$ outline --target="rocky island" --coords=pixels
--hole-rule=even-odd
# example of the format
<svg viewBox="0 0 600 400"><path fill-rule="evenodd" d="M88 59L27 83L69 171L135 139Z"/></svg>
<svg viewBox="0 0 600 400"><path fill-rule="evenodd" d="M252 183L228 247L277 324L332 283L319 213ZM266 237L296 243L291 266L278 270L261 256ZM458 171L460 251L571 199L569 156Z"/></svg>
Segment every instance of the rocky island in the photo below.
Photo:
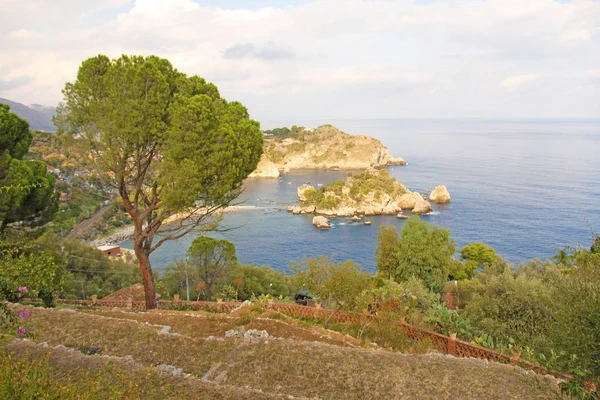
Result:
<svg viewBox="0 0 600 400"><path fill-rule="evenodd" d="M298 188L298 195L299 205L288 209L295 214L318 214L328 216L340 216L344 217L377 215L386 214L392 215L400 213L404 210L411 210L415 214L424 214L431 211L431 205L419 193L410 191L394 178L389 176L387 170L370 169L355 175L350 174L346 180L339 180L318 189L309 185L303 185Z"/></svg>
<svg viewBox="0 0 600 400"><path fill-rule="evenodd" d="M268 135L265 140L263 155L256 170L249 177L277 178L280 172L285 172L296 169L329 169L358 170L393 165L406 165L404 159L392 157L389 151L379 140L363 135L350 135L343 132L331 125L323 125L313 130L295 126L290 130L286 128L275 129L276 134L264 133Z"/></svg>

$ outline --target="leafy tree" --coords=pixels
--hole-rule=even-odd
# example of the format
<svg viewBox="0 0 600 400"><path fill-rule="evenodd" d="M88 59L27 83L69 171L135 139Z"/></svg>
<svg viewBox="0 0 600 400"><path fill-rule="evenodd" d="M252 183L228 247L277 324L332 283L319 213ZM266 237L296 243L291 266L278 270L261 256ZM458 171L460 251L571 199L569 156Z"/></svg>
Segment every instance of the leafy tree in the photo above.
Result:
<svg viewBox="0 0 600 400"><path fill-rule="evenodd" d="M335 263L329 258L325 256L321 256L317 258L304 259L302 263L293 262L290 266L295 275L294 277L298 286L326 301L337 310L352 310L356 308L359 303L361 293L368 288L370 280L369 275L361 271L359 265L349 260L339 263Z"/></svg>
<svg viewBox="0 0 600 400"><path fill-rule="evenodd" d="M378 272L383 276L389 279L391 279L399 265L398 252L397 253L399 238L397 230L395 226L391 226L381 225L378 235L378 243L375 254Z"/></svg>
<svg viewBox="0 0 600 400"><path fill-rule="evenodd" d="M460 280L471 279L474 275L477 270L478 266L477 262L470 260L464 261L452 260L449 271L449 279L454 280Z"/></svg>
<svg viewBox="0 0 600 400"><path fill-rule="evenodd" d="M397 251L398 265L392 276L398 282L408 280L411 276L423 280L427 287L440 291L447 280L449 271L455 249L455 244L448 229L440 228L421 220L416 215L406 220L401 231L401 237L398 243Z"/></svg>
<svg viewBox="0 0 600 400"><path fill-rule="evenodd" d="M556 249L556 254L550 259L558 264L562 265L565 267L571 267L575 261L576 255L574 250L569 246L567 246L562 249Z"/></svg>
<svg viewBox="0 0 600 400"><path fill-rule="evenodd" d="M0 263L2 267L0 271L0 291L5 299L12 301L18 300L18 287L27 287L29 294L41 297L45 305L50 306L53 302L53 295L61 291L64 285L66 271L62 262L52 251L42 248L37 245L18 240L0 241Z"/></svg>
<svg viewBox="0 0 600 400"><path fill-rule="evenodd" d="M208 237L200 236L193 241L188 251L188 264L196 269L199 280L205 283L206 297L210 299L216 286L223 284L233 268L237 263L237 258L235 248L231 242L224 240L219 240Z"/></svg>
<svg viewBox="0 0 600 400"><path fill-rule="evenodd" d="M46 171L46 166L43 162L23 160L31 142L32 138L28 123L10 111L8 105L0 104L0 234L4 231L7 224L20 221L32 224L46 223L58 207L57 196L54 192L55 177Z"/></svg>
<svg viewBox="0 0 600 400"><path fill-rule="evenodd" d="M66 298L87 299L92 295L96 295L100 298L122 288L130 286L140 281L139 271L138 267L119 260L112 260L108 258L98 250L85 244L70 240L60 241L56 235L47 233L36 240L35 245L53 253L57 261L63 265L67 273L64 287L61 291L61 295Z"/></svg>
<svg viewBox="0 0 600 400"><path fill-rule="evenodd" d="M467 245L460 250L461 257L463 260L467 260L476 262L478 266L482 267L493 263L497 259L497 255L494 249L480 242L475 242Z"/></svg>
<svg viewBox="0 0 600 400"><path fill-rule="evenodd" d="M282 272L265 266L261 267L245 264L237 264L234 268L230 275L228 281L237 291L239 300L249 300L253 296L257 297L261 295L283 296L286 297L292 294L293 290L293 283L289 276Z"/></svg>
<svg viewBox="0 0 600 400"><path fill-rule="evenodd" d="M169 61L155 56L124 56L111 60L102 54L83 62L79 69L76 82L66 84L63 92L66 102L59 107L55 123L60 130L85 139L94 157L94 167L106 184L117 190L134 225L133 245L143 279L147 309L156 307L154 282L149 255L166 241L178 239L189 233L217 229L218 219L214 215L238 197L245 177L256 168L262 152L263 137L258 123L250 119L246 108L238 102L228 102L220 97L217 87L196 76L189 77L173 68ZM180 220L174 224L167 224L175 215Z"/></svg>

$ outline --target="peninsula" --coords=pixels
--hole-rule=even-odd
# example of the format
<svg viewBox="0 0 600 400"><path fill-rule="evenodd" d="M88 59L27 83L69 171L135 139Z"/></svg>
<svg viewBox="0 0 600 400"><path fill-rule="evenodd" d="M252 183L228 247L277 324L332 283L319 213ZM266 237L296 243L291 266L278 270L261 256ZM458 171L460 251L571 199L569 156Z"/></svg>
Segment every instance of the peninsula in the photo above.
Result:
<svg viewBox="0 0 600 400"><path fill-rule="evenodd" d="M287 128L280 128L265 132L265 140L262 157L256 169L249 177L256 177L277 178L281 172L298 169L327 169L360 170L391 165L403 165L407 163L401 158L394 158L389 151L379 140L363 135L350 135L343 132L331 125L323 125L313 130L294 126L291 130Z"/></svg>

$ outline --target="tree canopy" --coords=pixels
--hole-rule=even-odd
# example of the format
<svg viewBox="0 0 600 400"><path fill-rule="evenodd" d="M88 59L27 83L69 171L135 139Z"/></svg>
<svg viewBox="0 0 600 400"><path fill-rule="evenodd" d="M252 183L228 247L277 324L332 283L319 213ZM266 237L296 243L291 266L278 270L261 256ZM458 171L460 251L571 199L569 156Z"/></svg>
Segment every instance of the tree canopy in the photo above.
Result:
<svg viewBox="0 0 600 400"><path fill-rule="evenodd" d="M406 281L412 276L423 280L427 287L437 290L441 289L446 282L452 261L452 257L455 251L455 244L448 229L441 228L423 221L418 216L413 216L406 221L401 230L401 237L398 243L397 251L398 265L393 275L396 281Z"/></svg>
<svg viewBox="0 0 600 400"><path fill-rule="evenodd" d="M226 240L219 240L202 236L195 239L188 250L188 264L192 267L196 269L198 277L205 284L206 296L209 300L214 293L214 288L225 281L231 271L237 263L237 258L235 248L233 244Z"/></svg>
<svg viewBox="0 0 600 400"><path fill-rule="evenodd" d="M488 265L492 264L498 257L494 249L480 242L475 242L467 245L460 250L461 258L464 260L468 260L476 262L478 266L482 267Z"/></svg>
<svg viewBox="0 0 600 400"><path fill-rule="evenodd" d="M220 97L216 86L197 76L189 77L173 68L169 61L155 56L123 56L112 60L102 54L82 62L75 83L67 83L63 91L65 103L58 107L55 123L60 130L85 139L93 156L96 169L106 182L118 192L134 226L134 250L139 261L146 294L147 308L155 307L154 283L149 259L149 255L166 241L180 238L193 231L216 229L215 213L227 206L239 196L243 180L256 168L262 152L263 137L258 123L250 119L247 109L239 102L228 102ZM175 216L179 222L168 224ZM159 233L160 239L153 241Z"/></svg>
<svg viewBox="0 0 600 400"><path fill-rule="evenodd" d="M391 279L399 264L397 249L398 251L398 243L399 239L398 232L395 226L391 226L381 225L378 235L378 244L376 250L375 256L378 272L387 279Z"/></svg>
<svg viewBox="0 0 600 400"><path fill-rule="evenodd" d="M55 179L53 174L47 172L45 163L38 161L24 160L23 158L31 144L32 138L28 123L10 111L8 105L0 104L0 232L4 231L7 224L20 221L32 224L47 222L58 208L57 196L54 192Z"/></svg>

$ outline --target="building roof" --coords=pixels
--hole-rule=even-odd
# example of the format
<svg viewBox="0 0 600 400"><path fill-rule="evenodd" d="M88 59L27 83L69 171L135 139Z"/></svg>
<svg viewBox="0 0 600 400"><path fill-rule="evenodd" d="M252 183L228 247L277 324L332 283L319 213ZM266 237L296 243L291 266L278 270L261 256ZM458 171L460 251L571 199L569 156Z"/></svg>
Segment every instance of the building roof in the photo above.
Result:
<svg viewBox="0 0 600 400"><path fill-rule="evenodd" d="M120 249L120 246L118 245L101 245L103 246L98 246L97 249L101 251L106 251L116 249Z"/></svg>

